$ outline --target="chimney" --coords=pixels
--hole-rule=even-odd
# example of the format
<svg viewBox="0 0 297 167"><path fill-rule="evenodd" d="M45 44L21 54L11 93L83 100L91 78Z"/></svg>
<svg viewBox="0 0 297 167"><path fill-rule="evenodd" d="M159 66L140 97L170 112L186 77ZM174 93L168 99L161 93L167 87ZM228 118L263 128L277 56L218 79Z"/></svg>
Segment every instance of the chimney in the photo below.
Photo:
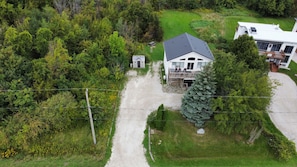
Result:
<svg viewBox="0 0 297 167"><path fill-rule="evenodd" d="M297 18L295 18L295 22L294 26L292 30L292 32L297 32Z"/></svg>

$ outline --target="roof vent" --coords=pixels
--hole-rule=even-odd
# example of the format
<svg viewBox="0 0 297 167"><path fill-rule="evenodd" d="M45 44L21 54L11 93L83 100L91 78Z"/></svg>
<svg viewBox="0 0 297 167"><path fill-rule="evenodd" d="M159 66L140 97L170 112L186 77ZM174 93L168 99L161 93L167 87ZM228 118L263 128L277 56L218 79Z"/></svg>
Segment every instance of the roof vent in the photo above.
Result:
<svg viewBox="0 0 297 167"><path fill-rule="evenodd" d="M257 31L255 27L251 27L250 30L251 28L251 33L256 33Z"/></svg>

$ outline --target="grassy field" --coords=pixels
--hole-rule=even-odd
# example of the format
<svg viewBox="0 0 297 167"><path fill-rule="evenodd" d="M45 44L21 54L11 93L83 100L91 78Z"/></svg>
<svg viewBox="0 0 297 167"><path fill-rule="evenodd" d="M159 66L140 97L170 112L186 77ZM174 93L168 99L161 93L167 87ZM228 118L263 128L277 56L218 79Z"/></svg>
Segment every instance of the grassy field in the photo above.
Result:
<svg viewBox="0 0 297 167"><path fill-rule="evenodd" d="M166 10L167 11L162 11L160 15L161 26L163 27L164 33L164 40L166 40L186 32L192 35L196 35L194 30L191 28L190 24L192 21L201 20L201 16L197 13L191 12L184 12L180 11Z"/></svg>
<svg viewBox="0 0 297 167"><path fill-rule="evenodd" d="M0 167L83 167L95 167L104 166L104 163L103 163L95 157L86 155L75 155L77 156L63 157L58 157L60 158L54 157L39 158L33 157L25 157L27 158L21 160L9 159L5 160L1 160L0 165Z"/></svg>
<svg viewBox="0 0 297 167"><path fill-rule="evenodd" d="M41 138L39 142L34 143L31 145L32 149L48 150L53 152L48 155L43 156L37 155L36 156L30 155L17 154L15 157L8 159L0 160L0 167L22 167L41 166L54 167L59 166L72 167L87 166L92 167L103 166L107 162L107 158L110 154L110 148L106 148L107 146L108 136L104 134L101 130L96 130L97 139L97 143L95 146L93 143L90 127L89 125L85 126L84 126L73 129L69 131L65 131L62 133L58 133L54 135ZM50 156L51 154L55 154L55 156Z"/></svg>
<svg viewBox="0 0 297 167"><path fill-rule="evenodd" d="M147 158L151 167L188 167L201 166L205 167L222 166L239 166L262 167L291 167L297 165L297 158L287 162L281 162L274 159L268 148L266 139L264 137L260 137L252 146L245 143L247 137L236 135L224 135L219 133L211 128L206 128L206 135L197 135L196 132L197 129L183 118L179 112L169 112L168 120L164 132L157 132L151 135L151 147L155 162L153 162L147 154ZM148 142L147 141L147 134L144 143L147 147ZM211 123L209 123L207 127L211 127Z"/></svg>

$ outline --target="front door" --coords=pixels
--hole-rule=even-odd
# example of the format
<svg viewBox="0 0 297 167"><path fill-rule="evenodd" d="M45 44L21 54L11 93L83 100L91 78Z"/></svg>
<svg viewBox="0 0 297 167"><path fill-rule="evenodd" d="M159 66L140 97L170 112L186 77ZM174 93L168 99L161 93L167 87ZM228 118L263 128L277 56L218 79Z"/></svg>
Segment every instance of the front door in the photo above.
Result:
<svg viewBox="0 0 297 167"><path fill-rule="evenodd" d="M140 65L140 61L137 61L137 67L140 68L141 66Z"/></svg>

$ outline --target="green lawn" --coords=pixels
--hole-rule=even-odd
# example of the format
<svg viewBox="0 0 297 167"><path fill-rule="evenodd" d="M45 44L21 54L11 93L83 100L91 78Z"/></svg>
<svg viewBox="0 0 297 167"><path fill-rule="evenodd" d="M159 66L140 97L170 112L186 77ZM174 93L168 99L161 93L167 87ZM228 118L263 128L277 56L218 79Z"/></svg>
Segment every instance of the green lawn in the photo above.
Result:
<svg viewBox="0 0 297 167"><path fill-rule="evenodd" d="M164 12L163 10L160 16L161 25L164 31L164 40L166 40L186 32L192 35L196 35L194 30L190 27L190 23L193 21L202 19L201 18L201 16L199 14L190 12L176 11L170 10L165 10Z"/></svg>
<svg viewBox="0 0 297 167"><path fill-rule="evenodd" d="M254 145L248 145L245 143L246 137L238 135L224 135L219 133L211 128L206 128L206 135L197 135L196 132L197 129L183 118L179 112L169 112L168 120L164 132L159 132L151 135L151 147L155 161L154 163L147 154L147 158L151 167L188 167L201 166L205 167L222 166L239 166L262 167L276 167L297 166L297 158L287 162L276 161L273 157L268 148L266 139L262 136L256 141ZM147 148L147 135L144 143ZM207 127L211 127L211 123L209 123Z"/></svg>
<svg viewBox="0 0 297 167"><path fill-rule="evenodd" d="M297 64L293 61L291 61L289 67L290 70L284 69L279 69L279 72L286 74L297 84L297 77L294 75L297 74Z"/></svg>
<svg viewBox="0 0 297 167"><path fill-rule="evenodd" d="M275 24L279 24L282 29L287 31L291 31L293 27L295 21L294 18L274 18L262 17L260 16L256 13L247 9L242 7L239 7L235 9L222 10L221 15L224 17L225 37L228 40L233 40L234 35L236 27L237 27L237 22L251 22L260 23Z"/></svg>

